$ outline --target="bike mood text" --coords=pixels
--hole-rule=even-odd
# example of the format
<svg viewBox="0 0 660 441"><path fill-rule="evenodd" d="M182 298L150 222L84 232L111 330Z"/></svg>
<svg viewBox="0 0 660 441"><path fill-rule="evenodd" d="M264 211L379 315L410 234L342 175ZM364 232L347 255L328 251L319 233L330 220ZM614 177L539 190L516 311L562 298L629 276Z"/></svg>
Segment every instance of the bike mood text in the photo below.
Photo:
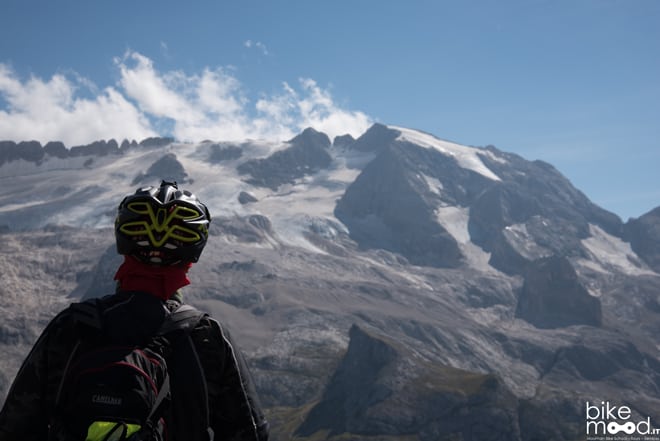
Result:
<svg viewBox="0 0 660 441"><path fill-rule="evenodd" d="M660 441L660 429L654 428L649 417L638 421L632 420L632 410L627 406L612 405L609 401L603 401L598 404L586 403L586 430L587 440L606 440L645 441Z"/></svg>

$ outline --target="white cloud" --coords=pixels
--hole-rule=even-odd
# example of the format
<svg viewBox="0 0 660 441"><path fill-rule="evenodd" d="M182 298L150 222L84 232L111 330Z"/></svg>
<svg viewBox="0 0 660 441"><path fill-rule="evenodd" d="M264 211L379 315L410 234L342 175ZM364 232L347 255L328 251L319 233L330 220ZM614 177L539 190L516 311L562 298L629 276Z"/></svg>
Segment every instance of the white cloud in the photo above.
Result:
<svg viewBox="0 0 660 441"><path fill-rule="evenodd" d="M304 79L300 81L307 94L307 96L299 101L300 112L304 119L299 125L300 129L309 126L328 134L339 135L349 133L356 136L362 133L371 124L371 120L367 115L362 112L345 110L338 107L334 102L329 92L320 88L313 79Z"/></svg>
<svg viewBox="0 0 660 441"><path fill-rule="evenodd" d="M57 74L47 81L32 77L22 82L6 65L0 64L0 96L7 104L5 111L0 106L0 139L24 140L33 139L41 141L60 140L69 145L85 144L100 139L142 139L149 136L157 136L158 127L169 127L168 133L158 133L162 136L173 136L181 141L262 139L281 140L289 139L307 127L312 127L332 137L348 133L354 136L362 134L372 122L363 112L346 110L337 105L328 91L322 88L313 79L300 79L297 89L284 82L280 94L264 95L254 103L246 97L242 83L224 68L205 68L201 73L187 74L181 71L159 72L150 59L137 52L129 51L123 57L114 59L121 78L116 85L100 91L88 81L75 75L68 77ZM81 89L93 94L91 99L79 97ZM249 40L245 44L256 45Z"/></svg>
<svg viewBox="0 0 660 441"><path fill-rule="evenodd" d="M302 94L298 92L287 83L283 84L284 94L277 96L263 98L256 103L256 107L266 120L281 127L288 127L298 132L308 127L312 127L319 131L323 132L332 138L339 135L350 134L354 136L359 136L367 129L372 122L370 118L362 112L345 110L338 107L334 102L329 92L319 87L313 79L299 79Z"/></svg>
<svg viewBox="0 0 660 441"><path fill-rule="evenodd" d="M176 120L195 119L196 110L189 105L184 96L175 90L185 90L185 79L182 74L172 73L162 76L155 71L151 60L137 53L133 52L125 55L124 59L115 59L116 64L119 68L121 76L120 84L125 93L136 102L141 110L156 117L168 117Z"/></svg>
<svg viewBox="0 0 660 441"><path fill-rule="evenodd" d="M94 89L95 97L91 99L78 97L80 89L89 87L89 82L76 76L72 79L58 73L47 81L34 77L22 82L11 69L0 63L0 96L6 101L6 108L0 111L0 138L19 141L26 140L37 140L43 143L55 140L61 141L70 146L88 143L95 140L115 138L120 140L125 139L140 139L155 135L146 117L135 108L122 94L110 87L100 92Z"/></svg>

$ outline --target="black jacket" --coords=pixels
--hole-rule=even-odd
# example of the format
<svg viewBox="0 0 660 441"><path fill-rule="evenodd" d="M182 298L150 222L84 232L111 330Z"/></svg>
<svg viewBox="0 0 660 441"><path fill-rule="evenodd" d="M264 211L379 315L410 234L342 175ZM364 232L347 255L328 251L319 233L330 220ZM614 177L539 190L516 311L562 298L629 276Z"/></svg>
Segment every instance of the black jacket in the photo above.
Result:
<svg viewBox="0 0 660 441"><path fill-rule="evenodd" d="M0 441L43 441L49 439L49 428L56 411L55 405L62 377L75 345L90 339L88 328L77 320L70 307L56 316L44 330L20 369L9 392L0 415ZM203 370L208 392L209 421L216 440L255 441L264 441L268 439L268 428L255 392L249 371L243 358L227 331L214 319L205 316L190 334L195 350L191 358L197 357ZM162 301L148 294L131 292L120 292L99 300L105 332L112 342L138 344L148 338L160 327L168 310Z"/></svg>

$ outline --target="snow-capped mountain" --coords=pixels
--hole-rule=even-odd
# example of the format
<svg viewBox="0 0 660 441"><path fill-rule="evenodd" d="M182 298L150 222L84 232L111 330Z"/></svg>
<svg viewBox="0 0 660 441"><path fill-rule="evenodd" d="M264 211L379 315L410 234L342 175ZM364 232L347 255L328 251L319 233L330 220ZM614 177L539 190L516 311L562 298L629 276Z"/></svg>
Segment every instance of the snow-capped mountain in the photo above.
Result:
<svg viewBox="0 0 660 441"><path fill-rule="evenodd" d="M0 142L0 232L3 239L0 344L7 356L2 365L0 391L3 396L22 358L51 315L77 297L105 295L113 290L112 275L120 261L114 250L112 224L117 203L139 186L158 185L161 179L174 180L206 202L213 216L210 243L190 274L194 284L185 291L189 301L221 318L246 348L277 439L359 439L480 440L585 439L585 402L609 402L630 407L635 418L660 428L660 296L660 208L627 223L594 204L549 164L525 159L496 149L462 146L413 129L375 124L357 140L347 135L333 139L310 128L288 142L263 141L179 143L167 137L134 142L101 141L91 145L68 148L60 143Z"/></svg>

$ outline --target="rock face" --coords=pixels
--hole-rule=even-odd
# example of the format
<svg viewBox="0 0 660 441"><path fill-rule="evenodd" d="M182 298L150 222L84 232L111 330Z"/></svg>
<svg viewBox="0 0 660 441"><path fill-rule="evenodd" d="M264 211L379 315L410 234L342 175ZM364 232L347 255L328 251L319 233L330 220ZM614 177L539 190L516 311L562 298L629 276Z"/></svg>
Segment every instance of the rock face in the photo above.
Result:
<svg viewBox="0 0 660 441"><path fill-rule="evenodd" d="M139 145L143 147L153 147L158 148L166 146L172 144L174 141L174 139L169 137L150 137L152 138L147 138L141 141Z"/></svg>
<svg viewBox="0 0 660 441"><path fill-rule="evenodd" d="M482 157L484 163L503 180L482 191L471 206L469 228L472 241L492 253L491 264L501 270L511 274L524 274L526 262L554 254L565 256L579 256L582 252L580 240L589 236L589 224L597 225L612 234L621 235L622 225L617 216L594 205L551 165L540 161L529 162L513 154L501 154L506 160L506 164L490 159L488 155Z"/></svg>
<svg viewBox="0 0 660 441"><path fill-rule="evenodd" d="M62 142L49 142L44 146L44 150L45 154L59 158L66 158L69 153L65 146Z"/></svg>
<svg viewBox="0 0 660 441"><path fill-rule="evenodd" d="M0 141L0 166L6 163L21 159L32 162L38 162L43 158L44 152L39 142L35 141L31 141L16 143L12 141Z"/></svg>
<svg viewBox="0 0 660 441"><path fill-rule="evenodd" d="M243 154L243 151L241 147L234 145L230 145L214 144L210 146L211 150L209 157L209 161L212 163L220 163L237 159L241 158Z"/></svg>
<svg viewBox="0 0 660 441"><path fill-rule="evenodd" d="M371 128L356 140L351 146L353 150L365 152L378 152L385 147L389 145L397 138L398 134L397 132L382 124L374 124Z"/></svg>
<svg viewBox="0 0 660 441"><path fill-rule="evenodd" d="M523 319L540 328L559 328L574 325L581 325L600 326L602 322L602 315L600 301L591 295L580 283L577 275L571 264L566 258L553 256L548 258L538 260L528 265L516 312L516 316Z"/></svg>
<svg viewBox="0 0 660 441"><path fill-rule="evenodd" d="M421 441L461 439L468 440L502 439L520 440L517 418L517 400L495 376L476 374L429 363L412 363L415 354L379 336L371 334L354 325L350 331L350 341L347 352L327 386L321 400L310 412L296 431L296 435L313 437L314 433L327 432L330 436L343 434L368 439L397 439L416 434Z"/></svg>
<svg viewBox="0 0 660 441"><path fill-rule="evenodd" d="M238 200L242 205L257 202L258 200L255 196L247 192L243 191L239 193Z"/></svg>
<svg viewBox="0 0 660 441"><path fill-rule="evenodd" d="M176 155L172 153L168 153L152 164L146 172L136 176L132 183L134 185L143 184L158 185L162 179L176 182L180 184L186 183L188 175L183 166L177 159Z"/></svg>
<svg viewBox="0 0 660 441"><path fill-rule="evenodd" d="M381 340L371 337L359 328L354 326L350 331L350 342L347 353L330 381L319 404L311 410L306 420L298 429L298 434L308 436L321 429L329 429L331 434L350 432L365 434L383 433L378 429L368 427L369 423L360 418L367 414L369 408L382 402L392 395L392 391L383 380L383 371L389 367L399 356L393 347Z"/></svg>
<svg viewBox="0 0 660 441"><path fill-rule="evenodd" d="M240 242L257 243L265 241L267 236L272 233L272 226L270 221L267 217L260 215L253 215L246 217L235 216L230 218L223 218L215 219L211 225L210 230L210 234L226 237L233 237Z"/></svg>
<svg viewBox="0 0 660 441"><path fill-rule="evenodd" d="M418 147L393 144L381 148L380 154L366 166L363 171L338 202L334 215L349 227L352 238L364 248L380 248L401 254L414 264L444 267L457 267L462 257L455 239L437 221L436 207L441 203L437 194L430 190L421 173L432 178L440 177L443 173L457 168L444 156L439 153ZM458 176L459 181L448 192L460 191L462 182ZM424 170L418 170L414 164L424 164ZM462 168L450 175L462 174ZM469 188L461 187L468 193Z"/></svg>
<svg viewBox="0 0 660 441"><path fill-rule="evenodd" d="M119 147L116 141L113 139L109 141L99 141L92 143L88 145L71 147L69 151L69 157L84 156L105 156L109 154L119 154Z"/></svg>
<svg viewBox="0 0 660 441"><path fill-rule="evenodd" d="M436 148L416 144L401 135L400 131L380 125L375 125L351 145L352 150L377 153L375 157L350 186L337 204L335 215L348 226L353 239L365 248L382 248L404 255L412 264L441 267L458 267L466 257L452 236L439 221L439 214L444 207L464 207L469 210L468 229L470 240L491 255L490 265L510 274L523 274L527 263L549 255L582 256L581 240L589 236L589 224L595 225L612 234L621 235L622 225L618 217L594 205L551 165L539 161L529 162L515 155L501 152L493 147L475 152L472 162L480 161L492 174L491 178L461 164L461 153L442 152L442 144ZM524 231L524 238L519 235L518 231Z"/></svg>
<svg viewBox="0 0 660 441"><path fill-rule="evenodd" d="M112 154L121 154L125 152L130 148L138 147L138 143L134 141L130 142L125 139L120 146L114 138L107 141L104 140L96 141L86 145L74 146L68 149L62 142L56 141L52 141L43 146L37 141L25 141L17 143L13 141L0 141L0 165L21 159L30 162L39 164L44 159L48 156L61 159L84 156L92 156L94 157L105 156ZM164 138L157 137L144 139L139 145L145 148L160 148L171 144L175 141L171 138Z"/></svg>
<svg viewBox="0 0 660 441"><path fill-rule="evenodd" d="M117 270L123 261L123 257L117 253L116 246L113 244L107 248L103 254L99 258L98 262L90 273L85 275L86 283L81 283L77 291L72 294L77 295L84 299L100 297L114 293L117 287L117 283L114 279ZM78 292L84 289L84 292Z"/></svg>
<svg viewBox="0 0 660 441"><path fill-rule="evenodd" d="M252 177L247 181L254 185L271 188L275 190L281 185L294 183L296 179L315 172L328 166L333 161L327 150L330 145L330 141L327 135L318 132L310 128L290 141L290 148L279 151L264 159L249 160L238 167L238 171L242 174L248 174Z"/></svg>
<svg viewBox="0 0 660 441"><path fill-rule="evenodd" d="M348 135L343 135L335 137L333 141L333 147L340 147L338 148L346 147L350 147L355 141L355 140L352 136L347 134Z"/></svg>
<svg viewBox="0 0 660 441"><path fill-rule="evenodd" d="M651 267L658 273L660 270L660 207L659 207L636 219L632 219L625 225L626 235L629 239L633 250Z"/></svg>

